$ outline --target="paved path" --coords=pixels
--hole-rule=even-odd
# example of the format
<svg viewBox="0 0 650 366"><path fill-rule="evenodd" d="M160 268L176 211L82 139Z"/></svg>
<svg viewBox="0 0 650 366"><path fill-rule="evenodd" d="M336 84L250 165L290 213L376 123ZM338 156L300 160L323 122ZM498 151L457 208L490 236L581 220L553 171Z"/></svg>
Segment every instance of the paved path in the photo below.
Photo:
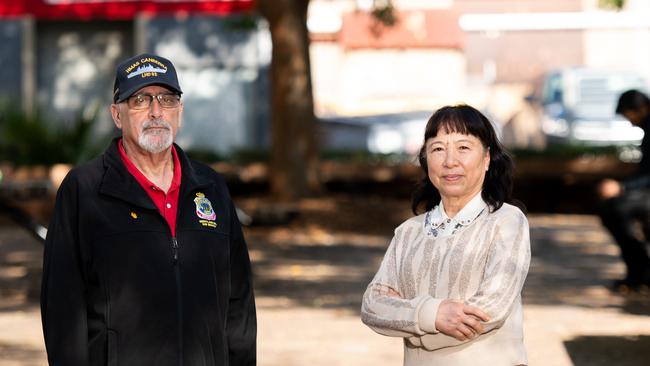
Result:
<svg viewBox="0 0 650 366"><path fill-rule="evenodd" d="M260 366L325 365L401 365L401 340L377 335L363 325L358 318L360 296L377 267L390 237L391 227L409 213L402 211L369 209L367 216L371 221L384 218L387 224L366 226L358 225L340 209L340 204L314 201L302 204L310 213L287 228L248 228L247 234L255 267L259 325L258 358ZM621 296L607 291L606 284L622 275L624 269L617 256L617 250L594 216L550 215L529 215L534 258L524 294L525 335L531 365L557 366L644 365L650 363L650 295ZM5 222L0 222L0 365L45 365L37 302L41 247L25 233ZM353 231L353 227L363 227L364 234ZM376 204L380 206L385 203L380 199Z"/></svg>

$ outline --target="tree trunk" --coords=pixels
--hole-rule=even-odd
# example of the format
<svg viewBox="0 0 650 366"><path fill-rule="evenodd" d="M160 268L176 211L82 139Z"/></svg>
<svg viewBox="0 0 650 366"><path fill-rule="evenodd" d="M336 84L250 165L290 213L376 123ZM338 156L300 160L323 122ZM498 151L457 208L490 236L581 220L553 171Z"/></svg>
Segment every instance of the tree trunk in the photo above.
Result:
<svg viewBox="0 0 650 366"><path fill-rule="evenodd" d="M271 150L270 179L272 196L284 201L291 201L319 190L318 165L318 156L309 54L309 36L306 23L309 0L258 0L257 5L260 12L269 23L272 39L271 83L272 87Z"/></svg>

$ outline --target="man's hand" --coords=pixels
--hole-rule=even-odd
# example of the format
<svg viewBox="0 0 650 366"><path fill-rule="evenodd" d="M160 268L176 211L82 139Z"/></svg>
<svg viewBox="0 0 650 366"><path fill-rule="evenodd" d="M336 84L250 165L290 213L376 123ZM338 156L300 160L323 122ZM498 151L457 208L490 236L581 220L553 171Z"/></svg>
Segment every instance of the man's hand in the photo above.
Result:
<svg viewBox="0 0 650 366"><path fill-rule="evenodd" d="M489 316L479 308L473 306L467 305L460 301L446 299L439 305L435 323L436 329L442 333L457 339L463 341L473 338L483 332L483 327L480 321L489 321Z"/></svg>
<svg viewBox="0 0 650 366"><path fill-rule="evenodd" d="M608 199L613 198L619 196L622 192L623 188L621 184L617 181L612 179L605 179L599 184L598 189L599 196L603 199Z"/></svg>

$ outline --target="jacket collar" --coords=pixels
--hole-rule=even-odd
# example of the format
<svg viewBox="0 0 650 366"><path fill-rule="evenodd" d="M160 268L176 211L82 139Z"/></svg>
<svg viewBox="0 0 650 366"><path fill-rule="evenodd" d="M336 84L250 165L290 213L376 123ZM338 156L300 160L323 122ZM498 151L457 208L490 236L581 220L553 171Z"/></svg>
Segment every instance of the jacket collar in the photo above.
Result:
<svg viewBox="0 0 650 366"><path fill-rule="evenodd" d="M121 137L114 138L103 155L103 161L105 172L99 189L101 193L123 200L144 208L153 209L157 209L145 191L132 175L128 171L121 160L118 148L118 142ZM178 145L174 144L181 166L182 173L180 194L179 199L183 198L187 193L210 184L212 182L206 177L198 173L194 168L190 160L184 152Z"/></svg>

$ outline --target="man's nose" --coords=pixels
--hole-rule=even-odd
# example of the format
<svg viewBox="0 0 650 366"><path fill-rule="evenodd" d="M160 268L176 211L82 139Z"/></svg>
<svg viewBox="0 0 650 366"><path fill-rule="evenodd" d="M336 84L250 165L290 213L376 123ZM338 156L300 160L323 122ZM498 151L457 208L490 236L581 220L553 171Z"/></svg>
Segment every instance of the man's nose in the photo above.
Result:
<svg viewBox="0 0 650 366"><path fill-rule="evenodd" d="M149 105L149 110L151 117L159 118L162 114L162 107L157 97L153 96L152 95L152 100L150 106Z"/></svg>

